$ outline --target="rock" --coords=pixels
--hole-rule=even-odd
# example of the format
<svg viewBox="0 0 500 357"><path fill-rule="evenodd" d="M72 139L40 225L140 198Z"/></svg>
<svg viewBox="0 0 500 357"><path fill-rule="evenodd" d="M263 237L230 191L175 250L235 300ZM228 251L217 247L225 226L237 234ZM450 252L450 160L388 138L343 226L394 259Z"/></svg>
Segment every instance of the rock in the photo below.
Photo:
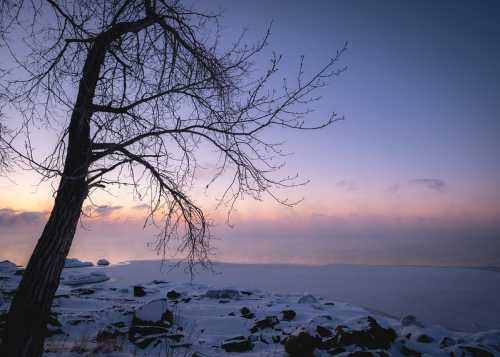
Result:
<svg viewBox="0 0 500 357"><path fill-rule="evenodd" d="M57 314L53 312L51 312L48 319L46 328L46 336L49 337L56 335L62 334L64 333L61 328L61 324L58 319Z"/></svg>
<svg viewBox="0 0 500 357"><path fill-rule="evenodd" d="M375 319L369 316L364 320L360 320L360 328L350 328L341 325L337 326L335 336L324 343L326 348L344 347L354 345L368 349L389 349L396 337L396 333L393 329L389 328L386 329L380 326Z"/></svg>
<svg viewBox="0 0 500 357"><path fill-rule="evenodd" d="M142 297L146 295L146 293L143 287L139 285L135 286L133 286L133 296L136 297Z"/></svg>
<svg viewBox="0 0 500 357"><path fill-rule="evenodd" d="M389 357L389 354L383 351L356 351L351 353L350 353L346 356L349 357Z"/></svg>
<svg viewBox="0 0 500 357"><path fill-rule="evenodd" d="M405 315L401 320L401 324L403 327L414 326L423 327L423 326L417 319L414 315Z"/></svg>
<svg viewBox="0 0 500 357"><path fill-rule="evenodd" d="M73 268L88 267L93 266L93 263L91 262L83 262L77 259L73 258L69 258L65 260L64 268Z"/></svg>
<svg viewBox="0 0 500 357"><path fill-rule="evenodd" d="M116 329L109 325L106 329L99 331L95 338L96 344L95 350L94 348L92 352L102 354L110 354L114 352L120 351L122 347L118 341L118 340L124 333Z"/></svg>
<svg viewBox="0 0 500 357"><path fill-rule="evenodd" d="M408 347L403 345L400 349L400 353L405 356L416 357L421 357L422 355L421 353L412 349L408 348Z"/></svg>
<svg viewBox="0 0 500 357"><path fill-rule="evenodd" d="M456 341L453 339L449 337L444 337L440 342L440 348L443 349L447 347L448 347L452 346L456 344Z"/></svg>
<svg viewBox="0 0 500 357"><path fill-rule="evenodd" d="M109 277L105 274L101 272L93 272L89 274L71 275L64 280L63 282L65 285L74 286L103 282L109 280Z"/></svg>
<svg viewBox="0 0 500 357"><path fill-rule="evenodd" d="M231 338L224 341L221 346L226 352L243 352L250 351L252 350L254 346L252 342L247 338L243 336L239 336L237 337Z"/></svg>
<svg viewBox="0 0 500 357"><path fill-rule="evenodd" d="M296 312L293 310L284 310L281 312L282 316L282 320L286 321L290 321L294 319L296 315Z"/></svg>
<svg viewBox="0 0 500 357"><path fill-rule="evenodd" d="M457 354L451 353L453 356L468 357L492 357L496 356L492 353L484 349L478 347L472 346L467 346L462 345L457 347L455 350Z"/></svg>
<svg viewBox="0 0 500 357"><path fill-rule="evenodd" d="M431 337L425 334L421 334L416 338L416 342L417 341L421 343L430 343L434 341L435 340Z"/></svg>
<svg viewBox="0 0 500 357"><path fill-rule="evenodd" d="M205 295L205 297L215 299L236 299L240 297L240 295L239 291L232 289L223 289L219 290L208 290Z"/></svg>
<svg viewBox="0 0 500 357"><path fill-rule="evenodd" d="M103 259L99 259L97 262L97 265L100 266L106 266L110 265L110 262L106 259L102 258Z"/></svg>
<svg viewBox="0 0 500 357"><path fill-rule="evenodd" d="M178 298L182 295L174 290L172 290L167 293L167 298L173 300L179 299Z"/></svg>
<svg viewBox="0 0 500 357"><path fill-rule="evenodd" d="M256 316L246 307L244 307L240 309L241 316L244 318L248 319L252 319Z"/></svg>
<svg viewBox="0 0 500 357"><path fill-rule="evenodd" d="M79 295L90 295L95 293L95 289L87 288L78 288L76 289L72 289L71 292L72 294Z"/></svg>
<svg viewBox="0 0 500 357"><path fill-rule="evenodd" d="M335 348L326 352L330 355L336 355L346 352L346 349L341 347L336 347L338 348Z"/></svg>
<svg viewBox="0 0 500 357"><path fill-rule="evenodd" d="M332 331L329 329L322 326L318 325L316 329L317 332L319 336L323 338L325 337L329 337L333 335Z"/></svg>
<svg viewBox="0 0 500 357"><path fill-rule="evenodd" d="M137 346L141 348L145 348L151 344L154 340L168 338L181 340L182 335L174 334L170 334L170 328L173 323L173 313L168 309L167 300L165 299L157 299L159 300L154 300L142 306L135 310L128 336L128 339Z"/></svg>
<svg viewBox="0 0 500 357"><path fill-rule="evenodd" d="M298 301L298 303L303 304L313 304L318 303L318 300L312 295L308 294L301 297Z"/></svg>
<svg viewBox="0 0 500 357"><path fill-rule="evenodd" d="M253 334L259 330L270 328L272 328L280 322L276 316L267 316L267 317L261 320L256 321L250 330Z"/></svg>
<svg viewBox="0 0 500 357"><path fill-rule="evenodd" d="M160 280L156 280L156 279L152 281L151 284L158 285L164 284L168 284L168 282L166 281Z"/></svg>
<svg viewBox="0 0 500 357"><path fill-rule="evenodd" d="M295 336L291 336L287 338L284 344L286 353L291 357L314 357L314 350L319 346L320 342L317 338L313 337L306 332L301 332Z"/></svg>

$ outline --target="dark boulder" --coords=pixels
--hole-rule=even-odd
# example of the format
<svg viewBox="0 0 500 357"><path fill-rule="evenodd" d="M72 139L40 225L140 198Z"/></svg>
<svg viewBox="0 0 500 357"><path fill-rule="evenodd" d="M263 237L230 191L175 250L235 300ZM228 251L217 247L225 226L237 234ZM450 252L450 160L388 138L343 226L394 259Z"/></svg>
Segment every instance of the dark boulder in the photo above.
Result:
<svg viewBox="0 0 500 357"><path fill-rule="evenodd" d="M419 352L415 350L411 349L406 346L402 345L400 349L400 353L405 356L414 357L421 357L422 354Z"/></svg>
<svg viewBox="0 0 500 357"><path fill-rule="evenodd" d="M255 316L250 310L249 308L245 307L244 307L240 309L241 316L244 318L249 319L253 319Z"/></svg>
<svg viewBox="0 0 500 357"><path fill-rule="evenodd" d="M290 357L314 357L314 350L319 347L321 341L317 338L312 336L306 332L301 332L297 335L291 336L286 339L284 345L286 351Z"/></svg>
<svg viewBox="0 0 500 357"><path fill-rule="evenodd" d="M316 329L317 332L319 336L323 338L332 336L333 334L331 330L325 327L318 325Z"/></svg>
<svg viewBox="0 0 500 357"><path fill-rule="evenodd" d="M294 319L296 315L296 312L293 310L284 310L281 312L282 316L282 320L286 321L290 321Z"/></svg>
<svg viewBox="0 0 500 357"><path fill-rule="evenodd" d="M254 333L258 331L263 329L272 328L280 322L276 316L267 316L267 317L261 320L256 321L252 327L251 328L251 332Z"/></svg>
<svg viewBox="0 0 500 357"><path fill-rule="evenodd" d="M172 290L167 293L167 298L171 300L176 300L180 298L181 294L175 291L176 290Z"/></svg>
<svg viewBox="0 0 500 357"><path fill-rule="evenodd" d="M143 287L139 285L133 287L133 295L136 297L142 297L146 295L146 293Z"/></svg>
<svg viewBox="0 0 500 357"><path fill-rule="evenodd" d="M418 336L416 340L421 343L430 343L434 341L435 340L431 337L425 334L422 334Z"/></svg>
<svg viewBox="0 0 500 357"><path fill-rule="evenodd" d="M464 345L458 347L456 350L456 354L455 355L452 351L451 354L452 356L467 357L492 357L496 356L492 353L484 349L478 347L472 346L462 346Z"/></svg>
<svg viewBox="0 0 500 357"><path fill-rule="evenodd" d="M346 352L346 349L341 347L337 347L337 348L332 349L326 352L328 353L328 354L333 356L336 355Z"/></svg>
<svg viewBox="0 0 500 357"><path fill-rule="evenodd" d="M444 337L440 342L440 348L443 349L447 347L448 347L452 346L456 344L456 341L452 338L448 337Z"/></svg>
<svg viewBox="0 0 500 357"><path fill-rule="evenodd" d="M396 333L393 329L389 328L386 329L380 326L376 320L371 317L367 317L366 322L363 327L356 329L351 329L345 326L337 326L335 335L324 343L326 348L329 349L337 347L342 347L354 345L368 349L389 349L396 337Z"/></svg>
<svg viewBox="0 0 500 357"><path fill-rule="evenodd" d="M77 295L89 295L94 294L96 290L95 289L87 288L77 288L71 290L71 293Z"/></svg>

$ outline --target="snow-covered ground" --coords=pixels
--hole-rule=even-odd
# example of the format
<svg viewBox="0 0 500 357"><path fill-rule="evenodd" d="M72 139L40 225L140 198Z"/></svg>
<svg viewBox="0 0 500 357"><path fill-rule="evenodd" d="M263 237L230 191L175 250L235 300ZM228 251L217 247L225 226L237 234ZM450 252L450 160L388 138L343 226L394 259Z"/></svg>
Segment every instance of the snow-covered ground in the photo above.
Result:
<svg viewBox="0 0 500 357"><path fill-rule="evenodd" d="M160 271L160 263L149 261L65 269L60 287L55 300L46 347L46 356L82 355L137 356L220 356L241 354L245 356L328 356L332 355L357 357L370 356L454 356L500 356L500 330L477 332L456 332L411 316L395 318L317 293L313 282L307 279L317 279L317 285L345 286L349 290L356 284L369 283L373 296L382 289L389 289L382 295L391 296L391 288L380 273L369 279L361 273L344 276L344 280L339 280L338 272L332 273L333 267L322 267L325 271L311 276L306 267L260 266L260 272L256 266L216 265L217 274L201 273L192 284L180 270L170 271L165 267ZM13 292L20 278L14 265L0 262L0 331ZM424 285L435 294L442 294L447 287L438 286L432 275ZM405 279L393 272L393 290L402 299L396 284ZM471 306L471 311L489 310L492 315L497 312L489 306ZM489 289L491 295L498 297L498 285ZM371 290L359 286L359 295ZM416 280L414 284L418 287L424 283ZM422 293L411 298L422 299ZM257 288L259 282L267 289ZM355 272L357 267L345 267ZM445 302L441 308L448 309Z"/></svg>
<svg viewBox="0 0 500 357"><path fill-rule="evenodd" d="M357 265L335 265L323 266L230 264L218 263L214 265L215 274L201 271L195 276L195 282L217 287L231 286L260 289L278 293L309 293L329 299L348 302L400 318L408 313L414 315L426 323L442 325L451 329L472 332L490 329L500 329L500 272L460 268L404 267L380 267ZM190 277L181 269L170 270L165 266L161 272L161 261L135 261L128 265L116 265L108 269L110 275L118 284L131 285L154 279L165 279L178 282L187 281Z"/></svg>

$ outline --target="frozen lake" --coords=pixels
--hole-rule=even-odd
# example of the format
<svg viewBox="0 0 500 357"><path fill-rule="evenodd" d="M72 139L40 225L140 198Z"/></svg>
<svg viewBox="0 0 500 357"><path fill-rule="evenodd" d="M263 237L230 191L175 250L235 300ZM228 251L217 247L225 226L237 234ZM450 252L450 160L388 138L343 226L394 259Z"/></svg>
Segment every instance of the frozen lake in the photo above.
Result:
<svg viewBox="0 0 500 357"><path fill-rule="evenodd" d="M500 329L500 272L462 268L400 267L380 267L356 265L336 265L320 266L239 264L217 263L213 265L215 272L201 271L194 277L194 282L207 284L217 287L225 287L256 288L280 293L309 293L329 299L347 302L383 312L398 318L407 314L413 314L423 322L442 325L451 329L467 331L478 331L490 329ZM162 266L160 261L135 261L128 264L119 264L108 267L107 271L117 285L141 284L156 279L179 282L189 280L189 275L180 269L169 270L168 266Z"/></svg>

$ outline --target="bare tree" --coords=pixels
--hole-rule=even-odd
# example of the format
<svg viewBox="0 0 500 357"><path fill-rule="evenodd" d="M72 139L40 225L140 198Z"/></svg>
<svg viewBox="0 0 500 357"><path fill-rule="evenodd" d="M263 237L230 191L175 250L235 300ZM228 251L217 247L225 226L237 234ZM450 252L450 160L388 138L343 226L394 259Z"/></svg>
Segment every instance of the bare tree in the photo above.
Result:
<svg viewBox="0 0 500 357"><path fill-rule="evenodd" d="M259 44L249 47L238 41L225 50L221 49L216 16L187 8L177 1L151 0L32 0L6 5L1 14L4 32L3 40L17 67L1 85L4 104L23 118L21 128L0 140L11 154L47 179L59 179L52 211L25 271L11 306L3 344L2 356L38 356L42 353L46 322L64 263L72 242L85 200L94 192L110 185L130 185L150 206L149 219L162 227L157 248L166 249L174 242L190 264L207 261L210 235L208 221L203 211L187 194L197 163L197 152L208 145L215 149L220 158L212 182L223 176L232 178L220 201L231 207L244 194L259 199L266 193L284 204L294 204L281 198L275 190L299 184L294 177L275 178L274 172L282 167L271 159L282 155L279 143L267 142L261 134L271 128L320 129L337 120L334 114L323 122L307 125L304 118L310 111L308 104L317 100L316 90L324 86L328 80L342 71L335 66L345 47L313 75L305 78L301 60L297 77L277 88L271 87L282 57L274 56L258 77L253 65L254 59L267 45L269 30ZM52 152L41 160L36 159L30 144L30 132L41 123L61 131ZM21 36L29 51L19 56L14 39ZM20 79L18 73L24 73L28 77Z"/></svg>

